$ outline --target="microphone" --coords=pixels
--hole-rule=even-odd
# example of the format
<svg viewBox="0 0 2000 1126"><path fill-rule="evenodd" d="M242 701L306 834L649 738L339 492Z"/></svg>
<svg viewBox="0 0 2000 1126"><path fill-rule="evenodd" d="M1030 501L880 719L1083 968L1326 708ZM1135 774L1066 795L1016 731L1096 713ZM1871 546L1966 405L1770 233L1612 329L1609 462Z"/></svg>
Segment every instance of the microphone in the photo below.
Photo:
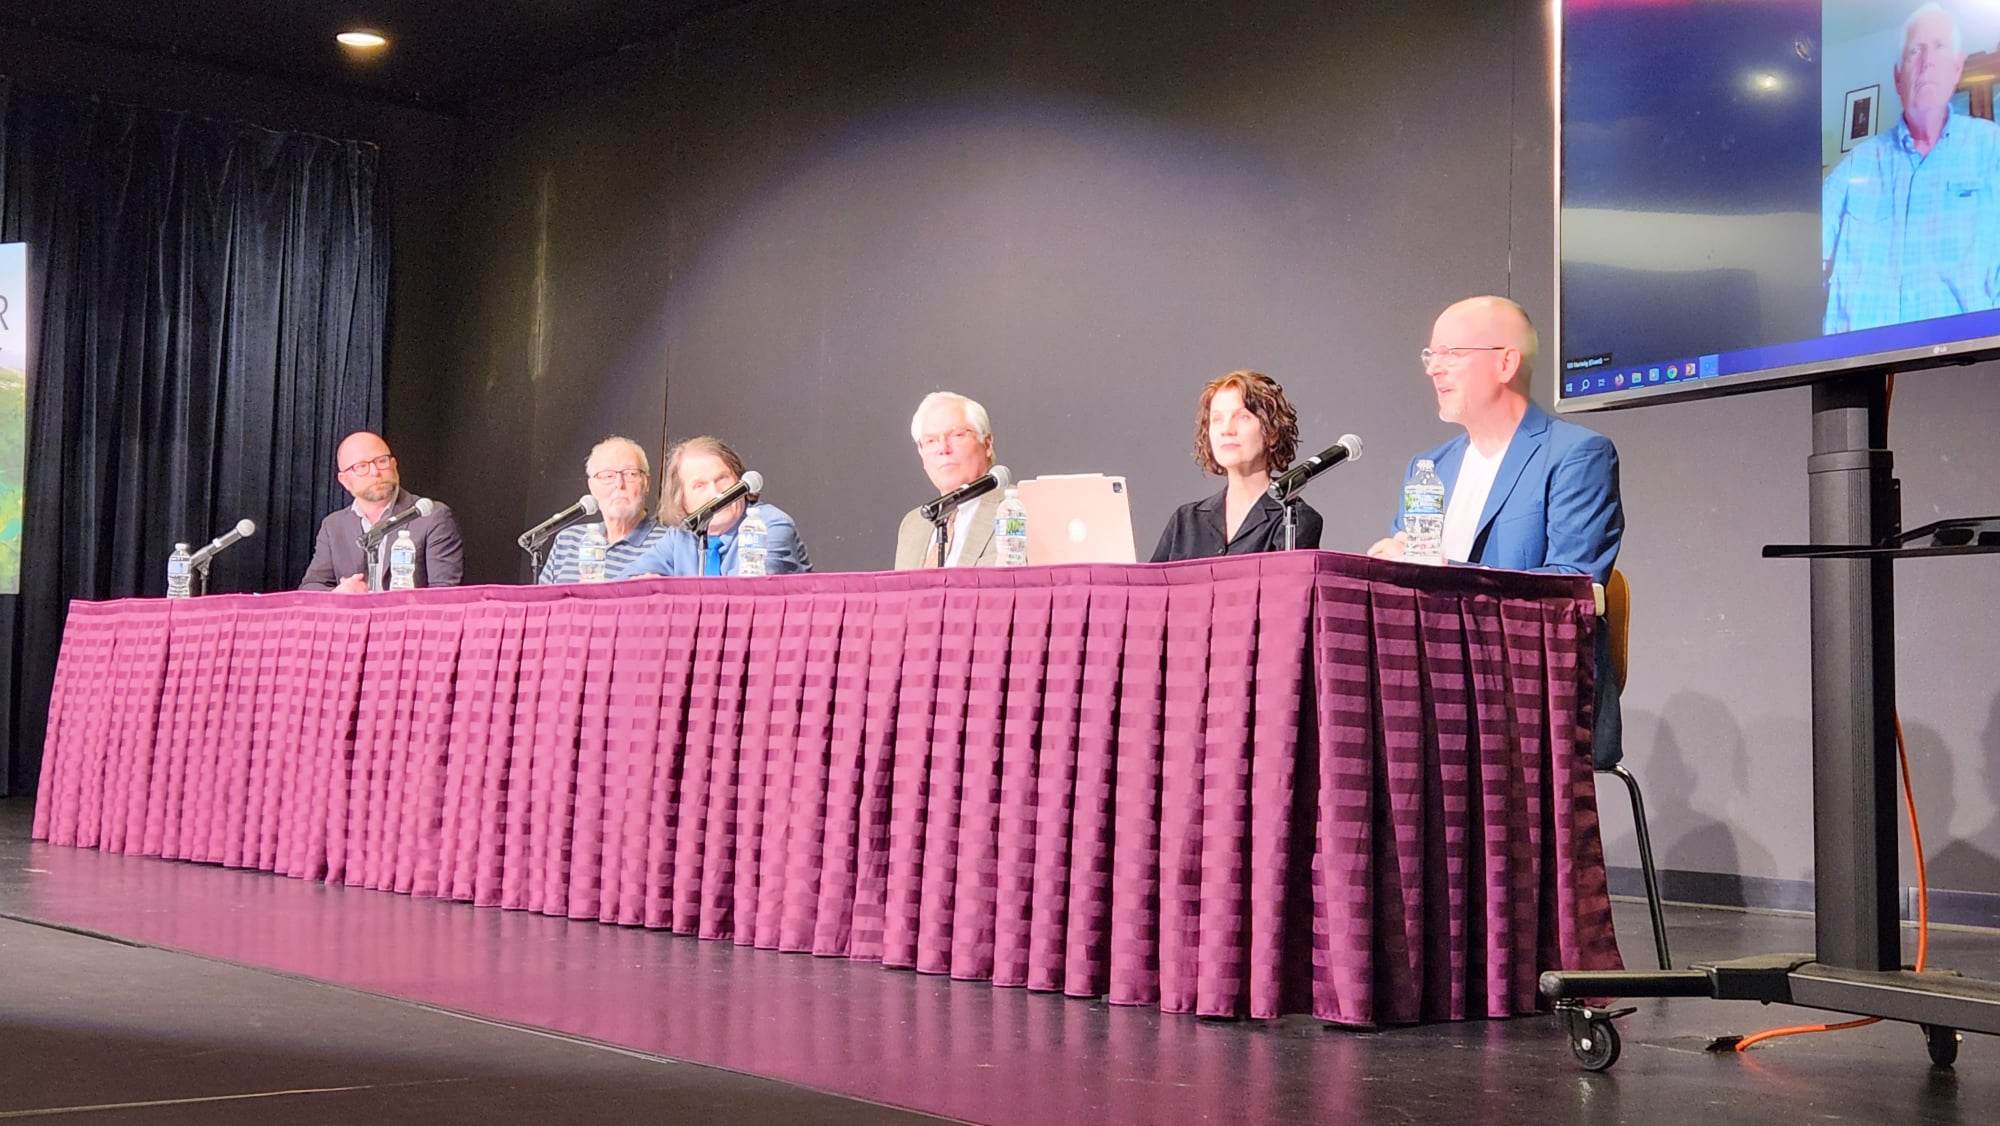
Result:
<svg viewBox="0 0 2000 1126"><path fill-rule="evenodd" d="M1358 459L1363 453L1363 442L1357 435L1350 433L1344 435L1333 445L1295 466L1272 482L1268 490L1270 496L1282 502L1287 500L1314 477L1340 463Z"/></svg>
<svg viewBox="0 0 2000 1126"><path fill-rule="evenodd" d="M247 518L239 521L232 530L196 551L188 560L189 570L197 569L205 566L219 553L243 539L250 537L256 530L256 524Z"/></svg>
<svg viewBox="0 0 2000 1126"><path fill-rule="evenodd" d="M715 515L722 509L749 494L761 494L764 487L764 480L758 471L747 471L734 486L705 503L702 507L683 518L682 525L687 532L699 534L704 532Z"/></svg>
<svg viewBox="0 0 2000 1126"><path fill-rule="evenodd" d="M411 507L377 522L360 536L356 541L365 551L371 551L392 532L402 525L421 517L430 515L435 505L430 499L418 497Z"/></svg>
<svg viewBox="0 0 2000 1126"><path fill-rule="evenodd" d="M518 537L517 543L524 550L532 552L538 544L557 533L570 524L584 517L596 515L600 509L598 503L592 495L584 494L576 502L541 522Z"/></svg>
<svg viewBox="0 0 2000 1126"><path fill-rule="evenodd" d="M974 499L997 489L1002 490L1012 485L1011 472L1003 465L995 465L985 474L921 506L918 511L924 520L936 524L942 517L953 512L966 501Z"/></svg>

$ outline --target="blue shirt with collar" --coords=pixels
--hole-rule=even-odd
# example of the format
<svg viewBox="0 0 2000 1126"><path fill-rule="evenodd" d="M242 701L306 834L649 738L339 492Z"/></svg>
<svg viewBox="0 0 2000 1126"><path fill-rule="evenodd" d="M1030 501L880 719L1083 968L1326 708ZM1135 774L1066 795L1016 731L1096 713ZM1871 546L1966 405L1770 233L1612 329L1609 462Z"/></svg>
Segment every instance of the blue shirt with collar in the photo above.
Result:
<svg viewBox="0 0 2000 1126"><path fill-rule="evenodd" d="M615 577L632 578L651 575L676 576L699 576L704 573L702 553L696 536L677 526L667 527L658 541ZM812 567L807 550L791 517L773 504L759 503L750 506L766 523L767 574L811 572ZM727 531L709 538L722 543L722 575L737 575L740 567L737 532L742 525L740 520Z"/></svg>
<svg viewBox="0 0 2000 1126"><path fill-rule="evenodd" d="M1928 154L1919 154L1905 120L1900 117L1888 132L1863 141L1828 174L1822 188L1822 260L1827 273L1827 302L1822 329L1828 334L2000 308L2000 127L1993 122L1949 111L1942 131Z"/></svg>

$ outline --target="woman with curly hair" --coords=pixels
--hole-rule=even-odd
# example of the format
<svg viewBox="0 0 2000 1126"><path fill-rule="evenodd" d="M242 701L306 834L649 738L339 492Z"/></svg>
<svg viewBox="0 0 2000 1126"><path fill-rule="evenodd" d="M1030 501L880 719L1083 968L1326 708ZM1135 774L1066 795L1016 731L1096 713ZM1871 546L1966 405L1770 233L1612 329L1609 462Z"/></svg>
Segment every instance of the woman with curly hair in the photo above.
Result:
<svg viewBox="0 0 2000 1126"><path fill-rule="evenodd" d="M1239 369L1209 382L1203 390L1196 419L1194 459L1206 472L1226 477L1225 489L1214 496L1180 506L1164 531L1151 561L1156 562L1284 550L1282 505L1267 494L1272 477L1288 469L1296 453L1297 417L1281 386L1266 374ZM1318 548L1324 523L1317 511L1298 501L1298 548Z"/></svg>

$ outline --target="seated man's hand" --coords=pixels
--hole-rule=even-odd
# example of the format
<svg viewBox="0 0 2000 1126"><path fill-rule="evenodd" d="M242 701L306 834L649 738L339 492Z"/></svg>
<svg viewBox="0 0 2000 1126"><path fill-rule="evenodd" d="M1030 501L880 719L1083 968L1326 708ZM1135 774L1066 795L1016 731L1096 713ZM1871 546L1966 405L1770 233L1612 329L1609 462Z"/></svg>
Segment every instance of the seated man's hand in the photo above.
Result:
<svg viewBox="0 0 2000 1126"><path fill-rule="evenodd" d="M367 581L364 574L357 573L342 579L332 590L336 593L367 593Z"/></svg>
<svg viewBox="0 0 2000 1126"><path fill-rule="evenodd" d="M1407 537L1405 533L1399 532L1394 535L1378 541L1368 548L1367 554L1372 557L1390 559L1401 558L1405 552Z"/></svg>

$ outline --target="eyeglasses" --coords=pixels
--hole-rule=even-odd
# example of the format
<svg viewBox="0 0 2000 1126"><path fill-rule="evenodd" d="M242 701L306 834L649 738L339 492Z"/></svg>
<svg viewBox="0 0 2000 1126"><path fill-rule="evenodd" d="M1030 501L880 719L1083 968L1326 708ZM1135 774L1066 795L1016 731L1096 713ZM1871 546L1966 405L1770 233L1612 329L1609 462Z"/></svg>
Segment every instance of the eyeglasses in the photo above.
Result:
<svg viewBox="0 0 2000 1126"><path fill-rule="evenodd" d="M645 470L635 469L610 469L588 474L590 480L604 484L614 484L622 480L633 481L644 480L648 475Z"/></svg>
<svg viewBox="0 0 2000 1126"><path fill-rule="evenodd" d="M939 452L948 445L953 446L972 443L978 439L978 431L970 427L961 427L939 434L927 435L918 441L918 447L921 453L928 454Z"/></svg>
<svg viewBox="0 0 2000 1126"><path fill-rule="evenodd" d="M372 476L381 474L395 461L394 454L384 454L371 458L361 459L341 469L339 473L358 476Z"/></svg>
<svg viewBox="0 0 2000 1126"><path fill-rule="evenodd" d="M1434 349L1426 347L1420 351L1419 358L1423 367L1427 369L1435 363L1451 366L1461 362L1471 353L1479 351L1506 351L1511 346L1447 346Z"/></svg>

